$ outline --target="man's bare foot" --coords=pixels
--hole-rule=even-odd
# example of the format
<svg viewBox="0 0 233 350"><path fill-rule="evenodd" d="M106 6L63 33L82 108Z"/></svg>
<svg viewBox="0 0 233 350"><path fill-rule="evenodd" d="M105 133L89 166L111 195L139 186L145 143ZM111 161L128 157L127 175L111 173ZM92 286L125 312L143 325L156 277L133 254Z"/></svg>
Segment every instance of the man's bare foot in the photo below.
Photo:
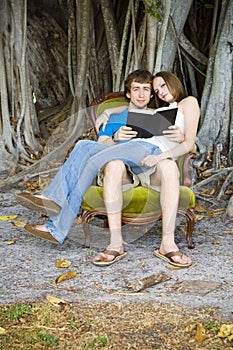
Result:
<svg viewBox="0 0 233 350"><path fill-rule="evenodd" d="M47 228L46 229L45 225L35 225L35 229L45 232L49 232Z"/></svg>

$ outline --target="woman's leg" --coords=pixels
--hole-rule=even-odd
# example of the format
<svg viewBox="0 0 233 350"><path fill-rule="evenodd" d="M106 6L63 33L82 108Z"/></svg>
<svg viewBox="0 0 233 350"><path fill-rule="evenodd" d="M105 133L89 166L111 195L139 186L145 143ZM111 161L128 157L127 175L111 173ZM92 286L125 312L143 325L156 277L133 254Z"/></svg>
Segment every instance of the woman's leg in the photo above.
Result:
<svg viewBox="0 0 233 350"><path fill-rule="evenodd" d="M122 160L115 160L108 163L105 168L104 177L103 187L104 195L104 200L107 213L108 217L108 221L110 233L110 244L106 249L110 251L116 251L121 254L124 252L123 245L121 225L121 221L123 201L122 185L125 184L132 183L131 179L127 172L125 165ZM112 254L100 253L93 261L100 261L104 259L104 261L111 261L115 258Z"/></svg>
<svg viewBox="0 0 233 350"><path fill-rule="evenodd" d="M160 247L160 253L164 255L171 252L178 251L178 247L175 243L175 236L176 219L178 207L179 199L180 188L179 181L179 172L175 161L166 159L167 160L160 161L158 165L155 173L151 175L151 184L157 186L161 187L160 195L160 199L162 211L162 239ZM183 255L182 257L179 256L175 256L171 259L177 262L183 264L191 264L191 259Z"/></svg>

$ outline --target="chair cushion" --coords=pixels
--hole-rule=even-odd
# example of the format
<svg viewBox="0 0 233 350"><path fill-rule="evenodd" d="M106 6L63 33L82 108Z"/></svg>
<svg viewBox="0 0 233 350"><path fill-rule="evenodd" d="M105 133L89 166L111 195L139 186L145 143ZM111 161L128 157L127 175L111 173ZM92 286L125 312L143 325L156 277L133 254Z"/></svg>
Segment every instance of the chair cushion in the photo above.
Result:
<svg viewBox="0 0 233 350"><path fill-rule="evenodd" d="M157 215L161 214L160 197L160 193L152 189L144 187L139 186L132 189L123 192L123 197L124 203L122 213L123 216L146 216ZM103 199L103 188L98 186L91 186L84 195L82 204L82 208L91 211L105 211L105 207ZM179 208L182 209L195 208L195 195L193 191L189 188L184 186L180 186Z"/></svg>

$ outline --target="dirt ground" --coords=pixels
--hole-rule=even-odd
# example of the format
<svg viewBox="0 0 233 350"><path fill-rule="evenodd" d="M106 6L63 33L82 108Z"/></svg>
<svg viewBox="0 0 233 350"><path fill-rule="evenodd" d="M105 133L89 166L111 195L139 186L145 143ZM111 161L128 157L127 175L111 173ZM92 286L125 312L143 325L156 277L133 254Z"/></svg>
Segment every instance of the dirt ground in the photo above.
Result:
<svg viewBox="0 0 233 350"><path fill-rule="evenodd" d="M55 344L57 349L74 349L73 343L76 349L108 348L112 349L230 349L230 341L218 337L215 328L223 324L232 324L233 297L232 278L232 247L233 221L226 218L224 214L224 204L220 203L218 208L202 203L206 211L198 214L194 235L195 250L188 250L184 233L184 223L178 219L177 224L176 240L180 249L194 260L192 267L187 269L174 269L163 261L153 256L154 249L160 246L161 234L161 221L151 227L139 226L124 226L123 231L127 256L123 259L109 267L97 267L92 264L93 256L108 244L109 234L102 226L102 221L94 220L92 227L92 243L90 249L83 249L84 236L81 224L75 224L63 245L57 246L29 235L17 224L44 222L45 218L17 204L15 200L15 192L22 189L11 189L0 194L0 216L11 216L0 221L0 282L1 312L13 305L25 304L34 306L42 303L40 309L48 308L47 296L54 296L63 300L65 305L57 307L51 306L53 311L60 312L55 326L51 320L50 333L57 333L60 340ZM169 280L133 294L127 287L135 281L161 273L169 275ZM31 315L23 325L18 320L12 329L16 330L5 341L3 349L16 349L15 344L20 348L18 327L31 327ZM73 323L78 317L79 326L70 332L73 342L65 336L67 324L63 326L59 322L67 322L68 313L74 318ZM68 271L75 271L76 277L59 283L54 282L60 275ZM206 338L200 342L195 339L198 329L198 323L205 325ZM56 268L55 263L63 258L69 260L72 265L67 268ZM42 348L43 343L24 343L24 349ZM12 326L12 320L3 322L4 312L0 318L0 327ZM87 328L86 324L88 319L93 321ZM50 348L48 344L44 348Z"/></svg>

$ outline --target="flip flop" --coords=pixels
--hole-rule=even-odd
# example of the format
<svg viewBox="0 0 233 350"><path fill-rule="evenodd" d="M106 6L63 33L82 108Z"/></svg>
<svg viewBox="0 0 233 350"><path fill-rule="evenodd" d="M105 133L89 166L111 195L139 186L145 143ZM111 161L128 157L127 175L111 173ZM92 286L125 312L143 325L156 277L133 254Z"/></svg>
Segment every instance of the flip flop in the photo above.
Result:
<svg viewBox="0 0 233 350"><path fill-rule="evenodd" d="M36 210L50 216L58 215L60 211L60 206L56 204L56 203L49 199L38 197L35 195L28 193L24 192L22 193L16 194L16 199L18 203L32 210Z"/></svg>
<svg viewBox="0 0 233 350"><path fill-rule="evenodd" d="M24 228L27 232L35 236L51 242L56 244L60 244L59 243L48 231L43 231L36 228L37 225L28 225L30 224L26 225L25 224Z"/></svg>
<svg viewBox="0 0 233 350"><path fill-rule="evenodd" d="M184 254L179 251L175 251L168 253L164 255L160 253L159 249L157 249L154 251L154 255L159 258L167 262L172 265L179 267L188 267L192 265L192 263L188 264L182 264L178 262L174 262L172 259L172 257L176 256L180 256L182 258L183 255Z"/></svg>
<svg viewBox="0 0 233 350"><path fill-rule="evenodd" d="M104 250L106 251L101 252L105 254L114 256L114 259L110 261L103 261L105 260L99 261L94 261L93 259L93 264L97 266L107 266L111 265L116 262L123 258L127 255L127 252L125 252L121 254L119 252L112 250Z"/></svg>

